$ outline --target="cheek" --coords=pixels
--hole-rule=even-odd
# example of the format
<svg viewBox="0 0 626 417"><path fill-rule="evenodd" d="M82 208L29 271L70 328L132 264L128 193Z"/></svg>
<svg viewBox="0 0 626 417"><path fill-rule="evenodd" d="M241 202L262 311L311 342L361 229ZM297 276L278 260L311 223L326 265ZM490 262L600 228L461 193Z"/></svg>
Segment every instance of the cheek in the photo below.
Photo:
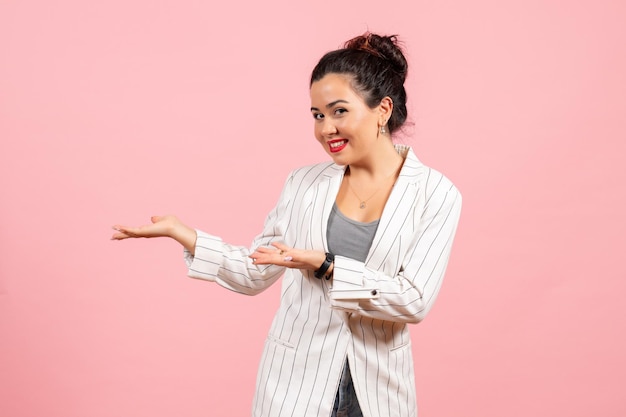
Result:
<svg viewBox="0 0 626 417"><path fill-rule="evenodd" d="M375 124L377 119L373 115L365 113L361 114L355 115L354 121L356 125L361 127L370 125L371 124Z"/></svg>
<svg viewBox="0 0 626 417"><path fill-rule="evenodd" d="M323 140L322 129L322 125L319 123L315 122L314 125L314 135L317 140L321 142Z"/></svg>

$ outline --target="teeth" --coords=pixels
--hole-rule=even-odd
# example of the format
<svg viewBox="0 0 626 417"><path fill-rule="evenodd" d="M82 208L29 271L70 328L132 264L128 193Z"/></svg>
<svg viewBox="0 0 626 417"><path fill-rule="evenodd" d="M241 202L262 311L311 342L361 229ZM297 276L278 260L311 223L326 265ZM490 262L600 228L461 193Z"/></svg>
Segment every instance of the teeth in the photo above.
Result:
<svg viewBox="0 0 626 417"><path fill-rule="evenodd" d="M344 141L333 142L329 144L330 148L336 148L345 144L348 141L342 140Z"/></svg>

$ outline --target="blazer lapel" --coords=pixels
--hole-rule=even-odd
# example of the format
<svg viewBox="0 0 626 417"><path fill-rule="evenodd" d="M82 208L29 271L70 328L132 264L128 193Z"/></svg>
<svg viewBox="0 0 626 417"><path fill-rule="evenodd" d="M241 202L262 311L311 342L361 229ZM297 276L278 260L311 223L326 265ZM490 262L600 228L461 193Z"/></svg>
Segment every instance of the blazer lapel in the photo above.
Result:
<svg viewBox="0 0 626 417"><path fill-rule="evenodd" d="M366 261L366 265L376 270L387 269L384 264L389 264L396 273L401 261L394 254L401 253L401 246L407 245L414 233L413 226L413 217L420 199L419 180L424 174L423 166L409 147L402 145L395 145L398 152L406 158L384 209ZM424 204L424 199L422 195L420 204ZM423 189L420 194L425 194ZM416 211L420 213L421 209Z"/></svg>
<svg viewBox="0 0 626 417"><path fill-rule="evenodd" d="M314 199L314 205L312 215L312 222L317 223L321 223L321 234L317 235L311 237L312 248L324 248L325 251L328 251L327 233L328 223L328 219L330 215L345 172L345 167L341 166L335 165L333 170L323 174L324 178L319 182Z"/></svg>

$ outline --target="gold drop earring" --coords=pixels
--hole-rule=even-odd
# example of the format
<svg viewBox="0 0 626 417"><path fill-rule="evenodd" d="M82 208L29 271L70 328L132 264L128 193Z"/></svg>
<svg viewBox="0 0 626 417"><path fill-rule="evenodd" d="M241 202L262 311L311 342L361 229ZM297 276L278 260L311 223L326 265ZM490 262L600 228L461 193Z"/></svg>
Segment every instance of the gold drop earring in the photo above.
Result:
<svg viewBox="0 0 626 417"><path fill-rule="evenodd" d="M387 131L385 127L385 126L387 122L385 121L383 121L383 123L380 128L380 134L384 135L385 133L386 135Z"/></svg>

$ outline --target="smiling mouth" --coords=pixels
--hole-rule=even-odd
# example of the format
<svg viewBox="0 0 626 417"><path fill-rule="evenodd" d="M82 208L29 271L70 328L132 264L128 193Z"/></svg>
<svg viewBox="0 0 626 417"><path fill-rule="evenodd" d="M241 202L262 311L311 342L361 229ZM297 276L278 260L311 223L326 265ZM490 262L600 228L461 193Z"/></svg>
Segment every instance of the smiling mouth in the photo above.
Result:
<svg viewBox="0 0 626 417"><path fill-rule="evenodd" d="M339 139L341 140L336 140L328 142L329 147L331 152L338 152L347 146L348 140L344 139Z"/></svg>

